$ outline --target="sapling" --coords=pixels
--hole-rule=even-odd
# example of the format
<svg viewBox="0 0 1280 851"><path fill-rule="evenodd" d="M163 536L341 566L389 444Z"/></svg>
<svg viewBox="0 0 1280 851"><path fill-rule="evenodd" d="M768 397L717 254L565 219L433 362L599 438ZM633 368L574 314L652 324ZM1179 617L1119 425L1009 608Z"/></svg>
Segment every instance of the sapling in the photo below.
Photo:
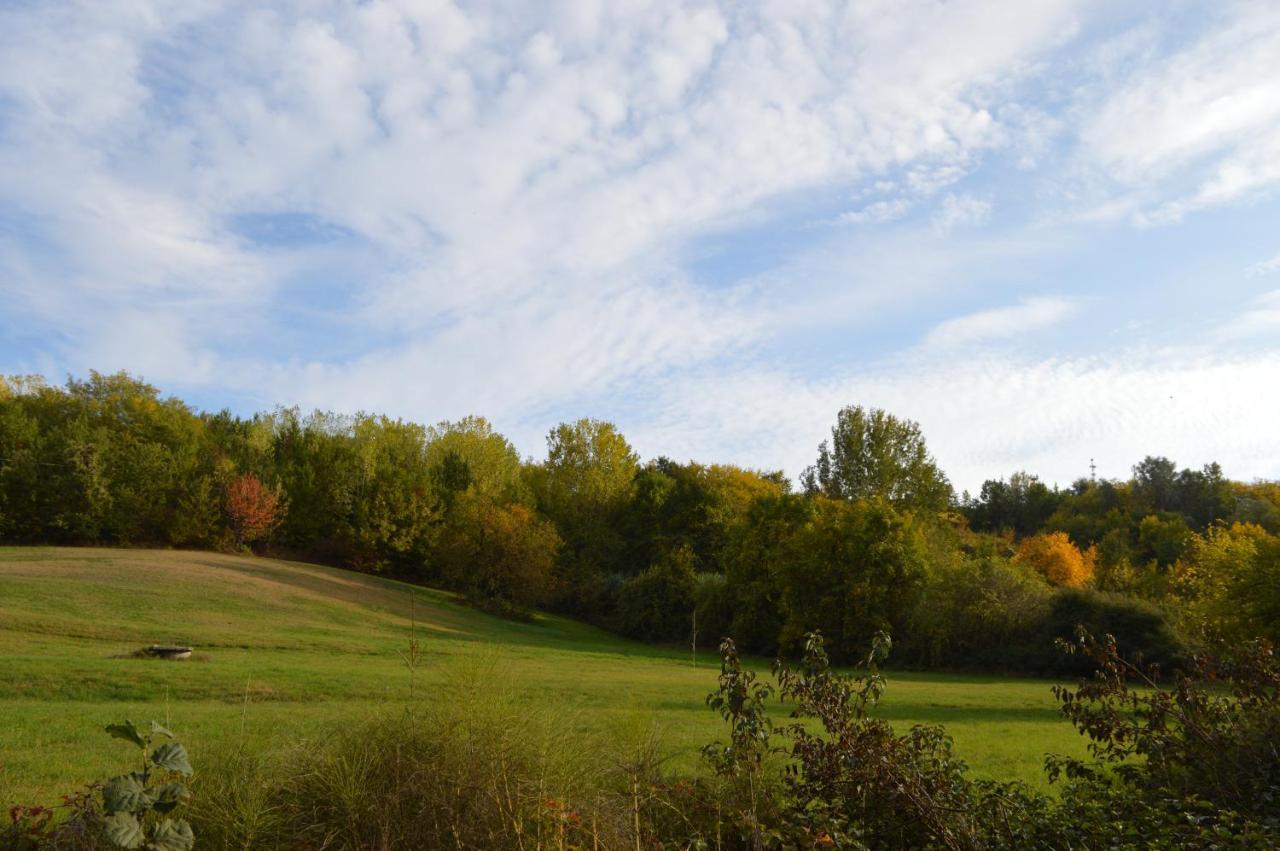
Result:
<svg viewBox="0 0 1280 851"><path fill-rule="evenodd" d="M138 746L141 769L112 778L104 784L101 790L107 839L117 848L153 851L188 851L195 845L192 829L184 819L171 817L171 813L190 795L181 779L193 774L186 750L166 728L152 721L144 731L127 719L123 724L108 725L105 732ZM168 739L153 748L153 741Z"/></svg>

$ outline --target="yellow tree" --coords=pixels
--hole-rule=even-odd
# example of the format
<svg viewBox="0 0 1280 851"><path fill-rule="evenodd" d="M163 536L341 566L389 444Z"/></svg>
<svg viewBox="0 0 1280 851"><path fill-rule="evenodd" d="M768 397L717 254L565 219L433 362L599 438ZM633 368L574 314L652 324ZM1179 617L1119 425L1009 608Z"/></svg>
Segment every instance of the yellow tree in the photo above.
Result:
<svg viewBox="0 0 1280 851"><path fill-rule="evenodd" d="M1055 585L1079 588L1084 586L1093 576L1096 558L1093 546L1083 552L1072 543L1068 535L1063 532L1053 532L1024 538L1014 558L1016 562L1029 566L1039 572L1051 583Z"/></svg>

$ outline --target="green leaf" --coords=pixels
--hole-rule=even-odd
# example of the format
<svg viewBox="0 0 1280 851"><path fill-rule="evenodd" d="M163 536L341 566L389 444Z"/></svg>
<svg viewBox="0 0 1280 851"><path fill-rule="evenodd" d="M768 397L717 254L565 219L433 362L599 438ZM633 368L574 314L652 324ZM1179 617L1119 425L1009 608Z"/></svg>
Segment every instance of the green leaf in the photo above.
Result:
<svg viewBox="0 0 1280 851"><path fill-rule="evenodd" d="M152 763L158 768L179 773L185 776L191 775L193 771L189 763L188 756L182 744L175 742L169 742L155 749L151 756Z"/></svg>
<svg viewBox="0 0 1280 851"><path fill-rule="evenodd" d="M131 813L148 808L154 799L138 776L131 774L114 777L103 786L102 794L105 807L108 813L126 812Z"/></svg>
<svg viewBox="0 0 1280 851"><path fill-rule="evenodd" d="M116 848L127 849L137 849L142 847L145 837L140 821L134 815L124 812L118 812L105 818L105 828L108 839Z"/></svg>
<svg viewBox="0 0 1280 851"><path fill-rule="evenodd" d="M173 733L163 726L154 721L150 721L150 735L160 735L174 740L175 736Z"/></svg>
<svg viewBox="0 0 1280 851"><path fill-rule="evenodd" d="M154 826L149 840L146 847L155 851L190 851L194 845L195 839L192 829L186 821L181 819L174 820L163 819Z"/></svg>
<svg viewBox="0 0 1280 851"><path fill-rule="evenodd" d="M146 747L146 741L132 721L127 720L122 724L114 724L105 726L105 731L112 736L118 738L131 742L141 747Z"/></svg>
<svg viewBox="0 0 1280 851"><path fill-rule="evenodd" d="M172 782L156 788L152 793L155 799L152 806L157 812L168 813L173 809L184 799L189 795L188 791L182 783Z"/></svg>

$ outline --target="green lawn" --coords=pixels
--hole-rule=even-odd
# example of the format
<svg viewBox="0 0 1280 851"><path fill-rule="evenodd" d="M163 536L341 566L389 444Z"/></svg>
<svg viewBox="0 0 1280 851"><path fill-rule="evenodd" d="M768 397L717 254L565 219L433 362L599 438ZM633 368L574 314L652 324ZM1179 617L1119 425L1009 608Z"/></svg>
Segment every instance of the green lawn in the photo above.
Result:
<svg viewBox="0 0 1280 851"><path fill-rule="evenodd" d="M241 743L254 747L322 734L343 721L410 705L410 677L399 656L415 630L427 653L414 681L415 697L429 701L443 679L476 673L541 707L552 707L585 736L613 737L642 725L656 728L675 768L695 768L698 746L722 735L721 721L702 704L717 675L716 658L644 646L562 618L541 615L530 623L513 623L476 613L447 594L374 577L300 563L192 552L0 547L0 803L45 801L119 768L126 749L100 732L104 724L124 718L161 720L181 735L198 768L202 751ZM880 712L896 724L943 722L977 775L1042 782L1040 767L1046 752L1082 753L1082 741L1058 715L1048 681L892 672ZM127 657L150 643L184 643L198 648L193 659L179 663Z"/></svg>

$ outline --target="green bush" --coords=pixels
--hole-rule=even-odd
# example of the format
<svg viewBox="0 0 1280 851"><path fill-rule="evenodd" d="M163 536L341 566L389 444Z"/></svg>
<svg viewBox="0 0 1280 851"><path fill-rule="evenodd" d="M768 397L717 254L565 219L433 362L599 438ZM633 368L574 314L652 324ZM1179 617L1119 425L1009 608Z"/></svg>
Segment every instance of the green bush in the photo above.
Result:
<svg viewBox="0 0 1280 851"><path fill-rule="evenodd" d="M1123 595L1089 590L1062 589L1055 594L1043 619L1023 642L1010 648L1009 659L1018 670L1047 675L1086 675L1093 672L1093 661L1085 655L1065 655L1057 649L1057 642L1072 639L1080 625L1097 635L1111 635L1131 658L1171 671L1186 666L1190 659L1187 645L1174 628L1164 610L1155 604Z"/></svg>
<svg viewBox="0 0 1280 851"><path fill-rule="evenodd" d="M692 615L695 605L695 557L690 549L682 547L669 554L639 575L625 581L618 593L616 621L616 629L624 634L650 642L686 642L690 639L692 627Z"/></svg>
<svg viewBox="0 0 1280 851"><path fill-rule="evenodd" d="M995 554L979 558L953 558L935 567L910 615L898 654L914 665L1011 669L1017 665L1008 652L1010 647L1024 641L1047 616L1054 595L1050 585L1037 573Z"/></svg>

